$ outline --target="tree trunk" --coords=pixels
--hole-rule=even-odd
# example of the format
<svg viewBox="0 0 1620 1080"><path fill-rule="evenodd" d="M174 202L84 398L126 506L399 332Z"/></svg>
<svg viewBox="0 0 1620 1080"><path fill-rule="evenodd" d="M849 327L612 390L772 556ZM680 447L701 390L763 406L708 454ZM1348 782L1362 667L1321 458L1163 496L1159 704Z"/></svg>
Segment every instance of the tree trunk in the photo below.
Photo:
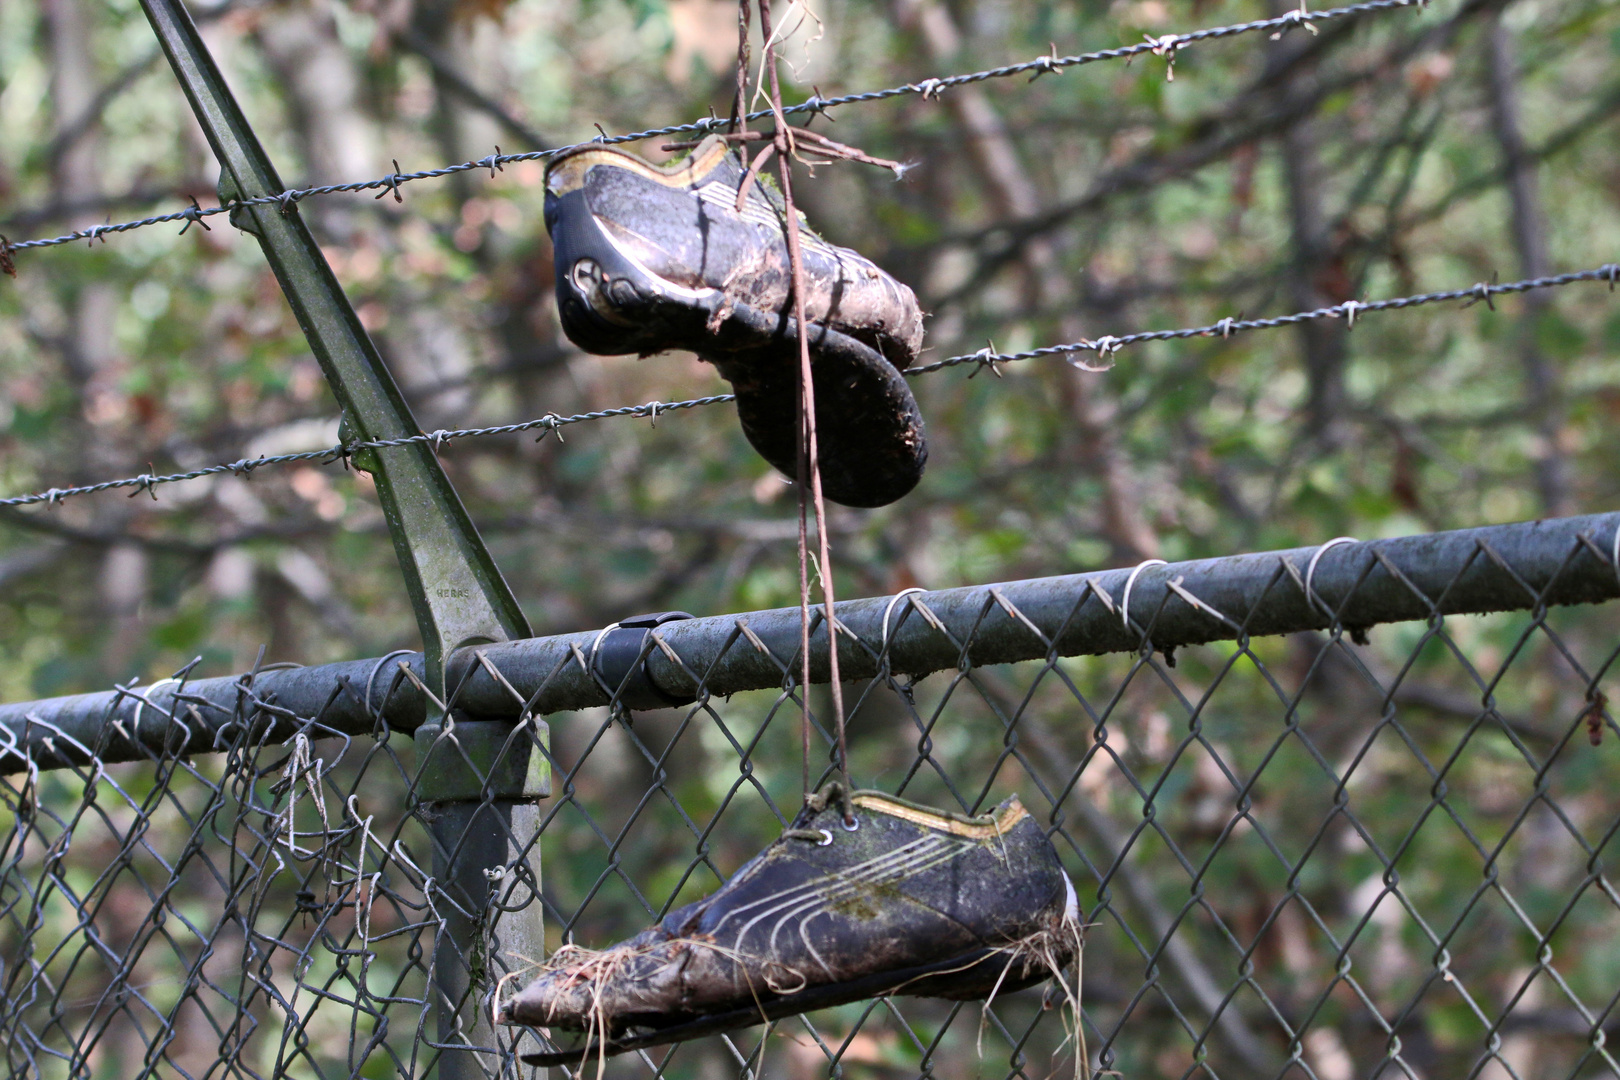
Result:
<svg viewBox="0 0 1620 1080"><path fill-rule="evenodd" d="M1121 445L1113 422L1118 408L1099 374L1073 369L1064 372L1060 391L1074 426L1074 443L1081 463L1095 472L1103 491L1097 525L1118 563L1135 563L1158 555L1158 540L1142 511L1139 482ZM1021 154L1002 119L980 87L956 87L942 98L959 128L975 172L998 213L1013 220L1034 218L1041 210L1040 196L1021 163ZM1020 252L1031 306L1039 310L1073 310L1075 295L1056 248L1047 237L1035 237ZM944 66L956 61L962 38L947 7L933 0L894 0L895 20L920 35L932 64ZM1084 336L1080 320L1072 314L1061 319L1059 331L1066 341Z"/></svg>
<svg viewBox="0 0 1620 1080"><path fill-rule="evenodd" d="M129 471L129 452L117 429L121 422L113 332L119 297L110 283L90 278L67 301L70 324L61 341L63 367L78 399L75 419L83 431L75 443L83 449L76 467L85 474L106 475ZM61 136L78 126L95 102L98 80L90 48L88 19L81 0L46 0L42 8L50 50L53 136ZM98 586L107 635L103 662L112 678L127 678L141 642L141 609L147 591L148 563L144 550L132 545L114 545L104 552ZM51 164L55 189L64 199L91 199L103 192L101 169L104 150L96 124L80 138L62 141L62 150ZM124 521L132 511L103 504L96 509L97 528L106 529ZM93 223L92 216L82 215L71 224L79 229Z"/></svg>
<svg viewBox="0 0 1620 1080"><path fill-rule="evenodd" d="M1280 138L1279 149L1289 208L1292 263L1288 292L1294 310L1307 310L1339 303L1352 298L1344 294L1342 269L1324 206L1318 155L1317 123L1308 113L1289 125ZM1338 448L1344 444L1345 372L1348 356L1346 325L1337 320L1311 320L1298 325L1307 385L1305 412L1306 433L1326 451ZM1270 52L1269 66L1275 70L1292 67L1278 92L1285 99L1309 94L1315 71L1311 64L1289 65L1291 51L1309 48L1308 41L1283 41ZM1272 0L1273 15L1281 15L1294 4Z"/></svg>
<svg viewBox="0 0 1620 1080"><path fill-rule="evenodd" d="M1493 131L1500 147L1506 172L1505 184L1511 203L1511 231L1522 279L1547 275L1549 263L1544 217L1541 210L1536 162L1526 151L1519 118L1516 62L1511 34L1498 14L1492 19L1487 39L1487 72ZM1546 516L1563 516L1572 512L1567 466L1562 447L1564 413L1559 373L1538 348L1537 328L1552 299L1547 292L1523 293L1518 345L1524 372L1529 419L1537 435L1534 468L1541 513Z"/></svg>

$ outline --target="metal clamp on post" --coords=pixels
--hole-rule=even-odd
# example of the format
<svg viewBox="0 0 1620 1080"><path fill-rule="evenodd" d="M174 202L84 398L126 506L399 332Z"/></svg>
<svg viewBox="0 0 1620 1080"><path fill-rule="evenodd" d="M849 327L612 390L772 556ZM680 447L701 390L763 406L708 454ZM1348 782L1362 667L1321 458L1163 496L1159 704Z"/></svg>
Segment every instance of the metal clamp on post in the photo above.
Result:
<svg viewBox="0 0 1620 1080"><path fill-rule="evenodd" d="M424 802L470 801L476 803L485 798L501 800L532 800L551 796L551 768L537 745L548 741L549 729L536 718L526 722L535 726L531 732L504 722L459 720L445 726L425 724L414 733L420 767L415 790Z"/></svg>
<svg viewBox="0 0 1620 1080"><path fill-rule="evenodd" d="M649 635L657 628L670 622L692 619L692 615L686 612L672 611L633 616L622 620L600 635L592 651L593 672L624 707L631 710L652 709L686 705L697 699L689 693L676 693L659 686L646 665L651 654L644 652Z"/></svg>

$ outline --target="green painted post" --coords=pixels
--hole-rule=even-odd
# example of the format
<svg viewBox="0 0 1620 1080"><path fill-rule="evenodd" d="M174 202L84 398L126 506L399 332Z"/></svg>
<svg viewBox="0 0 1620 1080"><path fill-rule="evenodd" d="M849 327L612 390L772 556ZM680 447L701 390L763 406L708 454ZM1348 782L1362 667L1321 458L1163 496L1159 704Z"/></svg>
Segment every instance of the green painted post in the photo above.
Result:
<svg viewBox="0 0 1620 1080"><path fill-rule="evenodd" d="M540 861L535 800L550 793L541 747L545 725L459 722L446 714L448 662L457 648L528 637L526 620L429 444L418 442L355 453L353 465L372 474L423 640L428 706L417 735L419 795L434 848L435 906L443 923L436 942L433 993L437 1012L438 1076L451 1080L516 1073L513 1038L493 1027L488 1003L500 974L539 957L544 940L539 899ZM421 434L410 410L293 202L240 207L231 214L233 224L255 235L343 410L346 441L384 440ZM180 0L142 0L142 6L222 167L221 196L226 202L277 195L285 188Z"/></svg>

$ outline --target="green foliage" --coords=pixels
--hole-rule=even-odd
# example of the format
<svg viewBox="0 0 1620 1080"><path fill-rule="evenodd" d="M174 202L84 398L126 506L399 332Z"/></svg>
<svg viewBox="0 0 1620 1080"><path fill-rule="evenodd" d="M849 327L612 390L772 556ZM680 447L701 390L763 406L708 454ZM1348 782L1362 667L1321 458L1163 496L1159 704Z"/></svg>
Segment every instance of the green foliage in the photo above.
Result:
<svg viewBox="0 0 1620 1080"><path fill-rule="evenodd" d="M1520 266L1487 89L1485 20L1436 3L1287 35L1200 42L1177 57L1172 83L1159 56L840 109L831 137L917 166L902 182L843 163L796 175L795 193L818 232L871 254L917 290L929 315L927 361L995 344L1005 350L1506 279ZM1069 368L1058 356L976 374L970 365L916 379L932 445L930 471L914 496L881 511L832 511L841 597L1025 577L1533 517L1550 512L1534 468L1551 447L1565 467L1564 509L1606 509L1620 483L1620 310L1601 284L1548 292L1541 308L1512 297L1321 324L1344 353L1331 417L1309 412L1324 378L1297 328L1130 347L1106 375ZM0 515L0 688L9 700L153 680L203 654L205 675L246 669L257 657L311 663L413 646L415 630L371 483L336 464L257 469L127 498L118 492ZM0 494L329 446L336 408L254 242L215 216L211 230L159 227L17 256L19 277L0 284ZM559 437L454 443L442 456L539 633L583 630L647 610L748 611L797 601L795 497L747 447L729 406L572 426ZM539 163L410 184L403 204L343 194L300 205L427 431L721 393L714 370L688 356L597 358L578 353L557 330ZM275 4L236 11L209 24L223 66L288 181L360 179L529 147L450 93L367 5ZM686 121L730 106L726 20L700 21L695 0L518 0L445 22L420 3L411 23L501 105L557 142ZM42 6L0 3L0 227L13 241L211 200L217 174L161 61L113 98L75 153L52 154L62 127ZM1620 8L1592 0L1509 7L1525 145L1565 138L1537 167L1547 253L1556 271L1620 258L1614 108L1564 126L1615 94ZM1069 3L948 3L961 47L939 58L884 5L833 3L788 96L842 93L1122 42L1272 13L1264 4ZM1306 743L1381 717L1384 704L1305 694L1293 711L1246 655L1215 645L1179 656L1189 696L1220 679L1223 692L1199 730L1245 782L1269 760L1254 799L1293 859L1333 814L1333 785ZM1087 789L1118 821L1140 822L1143 802L1108 763L1113 752L1157 788L1158 822L1194 853L1218 850L1207 819L1213 761L1168 688L1118 687L1121 659L1081 658L1059 666L1092 700L1130 699L1105 730L1050 686L1034 691L1059 750L1107 781ZM1459 754L1448 782L1487 849L1514 826L1499 794L1527 784L1511 738L1424 712L1411 745L1388 729L1373 741L1353 805L1386 852L1431 805L1432 765ZM1522 649L1526 616L1449 624L1444 642L1419 625L1378 629L1362 658L1474 699L1482 675L1514 716L1565 718L1551 648ZM661 717L614 738L612 759L643 780L643 738L679 803L700 822L729 804L739 746L758 734L708 724L677 739ZM621 855L658 903L693 898L715 882L686 868L665 820L611 818L626 779L582 776L579 795L629 831ZM1426 833L1396 863L1420 903L1456 915L1487 863L1459 829ZM84 79L100 86L152 47L138 3L82 5ZM960 696L929 735L940 754L977 779L999 765L1007 734L990 707ZM1211 866L1206 895L1277 899L1293 886L1275 855L1244 834ZM558 904L581 903L608 867L599 839L570 819L546 857ZM1617 969L1602 910L1579 905L1559 930L1583 992L1610 991ZM1385 870L1368 839L1345 838L1298 874L1299 894L1335 911L1332 891ZM914 760L917 731L877 716L852 730L860 773L888 784ZM778 824L751 793L712 842L716 867L735 869ZM797 798L796 735L779 721L760 735L758 781L781 806ZM656 915L613 878L577 929L582 942L619 935ZM1447 1053L1478 1035L1476 1019L1455 1001L1424 1013L1425 1035ZM1527 931L1489 904L1463 922L1455 952ZM1291 694L1307 681L1296 642L1250 643ZM1603 790L1606 758L1591 754L1558 773L1576 804ZM315 86L277 35L296 29L342 77ZM1125 1075L1180 1075L1192 1065L1132 1047L1116 1063ZM1527 406L1526 353L1550 372L1555 398L1542 414ZM1524 887L1527 915L1541 927L1555 921L1566 894ZM1409 921L1388 929L1390 947L1425 956L1433 947ZM1377 965L1380 928L1345 955L1359 972ZM1294 130L1278 118L1315 84L1326 89ZM765 716L775 698L741 696L726 721ZM964 126L967 114L992 117L1007 141L991 144ZM1168 906L1188 902L1188 882L1168 875L1156 885ZM1008 256L1024 215L1052 225ZM920 715L944 702L939 678L918 687ZM999 670L982 674L1016 699L1032 687ZM1316 943L1354 930L1348 918L1304 931ZM7 558L38 552L47 560L12 576ZM934 776L919 776L918 798L949 798ZM1356 1011L1335 996L1321 1014L1336 1024ZM394 1061L378 1053L361 1074L394 1076ZM884 1044L871 1069L914 1060ZM1302 270L1304 231L1327 250ZM1099 971L1143 960L1099 950ZM974 1061L956 1026L946 1049Z"/></svg>

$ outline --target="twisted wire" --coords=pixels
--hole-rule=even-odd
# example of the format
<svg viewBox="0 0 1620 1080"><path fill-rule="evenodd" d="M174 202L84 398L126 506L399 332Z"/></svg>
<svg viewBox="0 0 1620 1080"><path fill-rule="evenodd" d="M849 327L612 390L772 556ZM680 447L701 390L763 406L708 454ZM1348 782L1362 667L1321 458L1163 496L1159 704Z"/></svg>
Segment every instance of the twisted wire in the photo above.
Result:
<svg viewBox="0 0 1620 1080"><path fill-rule="evenodd" d="M1504 283L1477 283L1470 287L1369 302L1353 301L1272 318L1254 319L1223 319L1209 325L1102 337L1005 354L989 348L909 369L905 373L909 378L971 363L994 370L996 364L1089 352L1110 360L1121 348L1148 341L1230 336L1240 332L1283 327L1320 319L1345 318L1351 326L1360 315L1411 308L1446 301L1492 304L1492 297L1591 281L1607 281L1612 292L1620 280L1620 263L1608 263L1594 269ZM450 441L542 430L542 436L576 423L624 417L647 417L655 420L659 414L733 401L732 393L671 402L658 401L566 416L552 414L520 423L473 428L448 429L391 439L359 441L318 450L240 460L172 474L146 474L80 486L59 488L0 499L0 507L18 507L42 503L54 505L66 498L132 487L131 496L144 491L156 498L155 487L225 473L249 475L260 467L310 461L326 464L347 459L359 451L428 442L437 450Z"/></svg>
<svg viewBox="0 0 1620 1080"><path fill-rule="evenodd" d="M17 507L42 503L53 505L67 498L125 488L134 488L132 496L144 491L156 498L155 487L221 474L250 475L261 467L313 461L325 464L348 459L358 452L421 443L431 443L436 450L444 444L458 439L513 434L544 428L542 436L573 424L618 417L649 417L655 419L659 414L734 400L734 395L725 394L674 402L652 402L566 416L552 414L525 422L476 428L449 429L390 439L358 441L318 450L251 458L170 474L146 474L85 485L50 489L40 492L0 499L0 507Z"/></svg>
<svg viewBox="0 0 1620 1080"><path fill-rule="evenodd" d="M824 98L818 94L782 110L787 115L821 114L832 108L914 95L934 98L947 89L984 81L1027 74L1037 77L1092 63L1155 54L1172 61L1179 50L1200 42L1265 31L1280 33L1302 26L1314 32L1316 24L1386 10L1426 6L1428 0L1369 0L1313 13L1303 7L1276 17L1152 38L1136 44L1066 56L1046 55L1034 60L871 91ZM157 224L183 222L182 233L204 219L244 207L278 205L285 210L305 198L375 190L379 199L391 193L398 199L401 185L486 168L492 175L506 164L545 159L586 145L612 145L671 135L708 132L727 126L728 120L712 116L702 120L595 139L558 148L514 154L495 153L478 160L408 173L396 171L376 179L295 189L211 207L192 206L182 210L123 222L94 225L60 236L10 243L0 236L0 255L97 239ZM769 109L748 114L750 122L774 116Z"/></svg>
<svg viewBox="0 0 1620 1080"><path fill-rule="evenodd" d="M1404 309L1451 300L1491 303L1491 297L1590 281L1607 281L1613 290L1620 276L1620 264L1610 263L1593 269L1499 284L1481 282L1464 289L1441 291L1377 301L1353 301L1272 318L1250 319L1225 318L1211 324L1170 330L1146 331L1120 336L1107 336L1006 354L989 348L974 353L950 357L906 371L907 376L918 375L970 363L983 366L1054 356L1068 356L1080 352L1093 352L1105 360L1124 347L1144 342L1202 337L1226 337L1246 331L1283 327L1326 318L1345 318L1352 328L1355 319L1365 314Z"/></svg>

